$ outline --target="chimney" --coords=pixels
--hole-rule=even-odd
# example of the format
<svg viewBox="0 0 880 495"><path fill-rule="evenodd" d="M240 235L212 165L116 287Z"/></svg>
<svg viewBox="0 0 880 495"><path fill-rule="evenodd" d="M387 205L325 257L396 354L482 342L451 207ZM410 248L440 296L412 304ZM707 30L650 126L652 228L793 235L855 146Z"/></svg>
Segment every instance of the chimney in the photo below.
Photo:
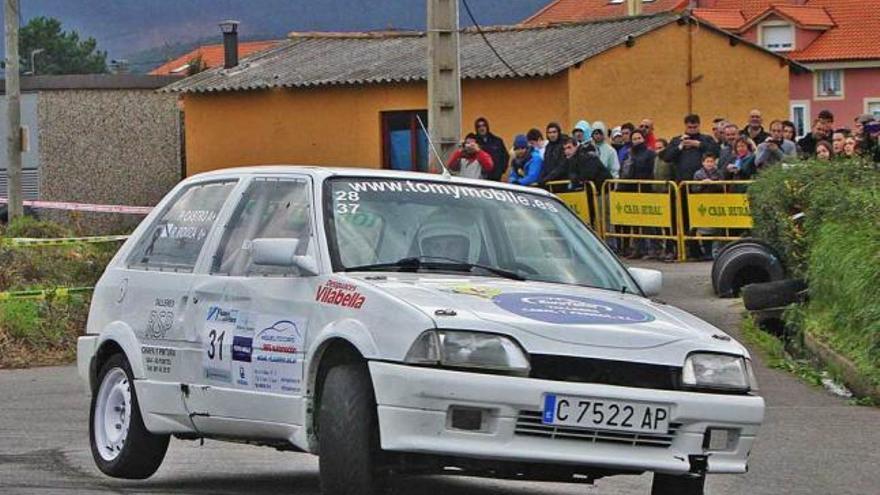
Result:
<svg viewBox="0 0 880 495"><path fill-rule="evenodd" d="M627 16L634 16L641 15L642 11L642 0L626 0L627 6Z"/></svg>
<svg viewBox="0 0 880 495"><path fill-rule="evenodd" d="M224 68L229 69L238 66L238 31L239 21L233 20L227 20L219 23L223 36L224 54Z"/></svg>

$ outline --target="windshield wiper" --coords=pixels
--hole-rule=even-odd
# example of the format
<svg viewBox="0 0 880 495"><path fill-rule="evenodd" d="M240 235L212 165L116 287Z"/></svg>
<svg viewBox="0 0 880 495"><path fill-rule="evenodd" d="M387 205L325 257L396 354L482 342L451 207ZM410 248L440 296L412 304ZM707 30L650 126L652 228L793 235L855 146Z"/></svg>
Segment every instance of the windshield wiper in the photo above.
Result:
<svg viewBox="0 0 880 495"><path fill-rule="evenodd" d="M357 271L372 271L392 269L395 268L401 271L416 271L421 268L434 269L444 269L458 271L472 271L474 268L483 270L504 278L521 281L527 280L525 277L515 272L496 267L468 262L451 258L435 256L419 256L417 257L407 257L391 263L379 263L346 268L342 271L350 272Z"/></svg>

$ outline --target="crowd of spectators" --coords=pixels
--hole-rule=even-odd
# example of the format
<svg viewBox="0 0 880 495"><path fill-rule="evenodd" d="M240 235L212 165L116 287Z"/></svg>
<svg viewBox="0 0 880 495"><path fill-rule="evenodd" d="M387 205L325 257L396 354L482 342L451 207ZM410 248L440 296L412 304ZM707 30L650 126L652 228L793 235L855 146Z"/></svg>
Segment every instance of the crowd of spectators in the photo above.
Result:
<svg viewBox="0 0 880 495"><path fill-rule="evenodd" d="M812 159L823 160L850 159L860 157L880 164L880 121L871 115L859 115L849 127L836 124L833 114L827 110L820 111L809 132L798 140L795 123L784 120L772 120L766 127L761 110L751 110L743 128L727 118L714 118L710 134L703 133L700 115L693 114L685 116L683 133L667 139L656 136L652 119L642 119L637 125L629 122L610 129L602 122L578 121L567 135L557 121L547 124L543 133L537 127L514 137L512 149L508 149L503 140L491 132L489 121L482 117L475 121L474 132L467 135L461 146L448 160L447 167L454 173L464 177L508 182L522 185L544 187L549 181L568 181L570 189L582 188L585 182L592 182L600 192L604 181L611 179L655 180L680 182L688 181L749 180L766 168ZM651 257L672 257L675 253L667 253L665 243L622 243L611 243L624 254ZM698 244L691 257L711 258L711 252ZM618 184L618 189L637 191L631 184Z"/></svg>

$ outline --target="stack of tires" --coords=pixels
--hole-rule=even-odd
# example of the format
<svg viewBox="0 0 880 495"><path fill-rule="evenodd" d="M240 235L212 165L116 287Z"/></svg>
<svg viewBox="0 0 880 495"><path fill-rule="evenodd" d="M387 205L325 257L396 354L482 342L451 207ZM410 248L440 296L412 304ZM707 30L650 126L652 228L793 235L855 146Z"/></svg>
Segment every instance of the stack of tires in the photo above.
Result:
<svg viewBox="0 0 880 495"><path fill-rule="evenodd" d="M712 268L712 281L713 289L718 296L724 298L731 298L739 296L743 287L750 284L757 284L782 280L785 276L785 268L777 252L765 242L751 238L745 238L727 245L718 253Z"/></svg>
<svg viewBox="0 0 880 495"><path fill-rule="evenodd" d="M766 331L781 336L786 332L783 316L786 307L805 300L807 293L807 286L804 280L786 278L786 270L777 252L765 242L750 238L745 238L725 246L719 253L712 268L712 282L714 291L719 297L726 298L742 296L744 305L751 313L758 325Z"/></svg>

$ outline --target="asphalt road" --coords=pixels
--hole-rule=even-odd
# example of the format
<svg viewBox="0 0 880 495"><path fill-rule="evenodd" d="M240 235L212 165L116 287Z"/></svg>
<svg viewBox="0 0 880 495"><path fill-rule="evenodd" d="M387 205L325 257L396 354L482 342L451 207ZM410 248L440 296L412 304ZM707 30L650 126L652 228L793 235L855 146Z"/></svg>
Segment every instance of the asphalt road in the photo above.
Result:
<svg viewBox="0 0 880 495"><path fill-rule="evenodd" d="M164 464L153 478L138 483L110 479L99 474L92 461L88 441L88 398L73 366L14 371L0 371L0 494L277 494L319 494L316 458L305 454L280 453L270 449L207 441L202 447L198 443L173 440ZM759 365L757 373L768 406L767 417L752 454L750 473L739 476L709 476L709 494L879 494L880 486L880 410L846 405L845 401L799 382L795 377ZM650 475L600 479L595 486L528 483L445 477L396 479L391 491L396 494L486 495L500 493L523 494L644 494L650 491ZM738 302L711 298L707 264L639 264L664 270L666 286L661 298L692 312L734 335L738 334L741 307Z"/></svg>

